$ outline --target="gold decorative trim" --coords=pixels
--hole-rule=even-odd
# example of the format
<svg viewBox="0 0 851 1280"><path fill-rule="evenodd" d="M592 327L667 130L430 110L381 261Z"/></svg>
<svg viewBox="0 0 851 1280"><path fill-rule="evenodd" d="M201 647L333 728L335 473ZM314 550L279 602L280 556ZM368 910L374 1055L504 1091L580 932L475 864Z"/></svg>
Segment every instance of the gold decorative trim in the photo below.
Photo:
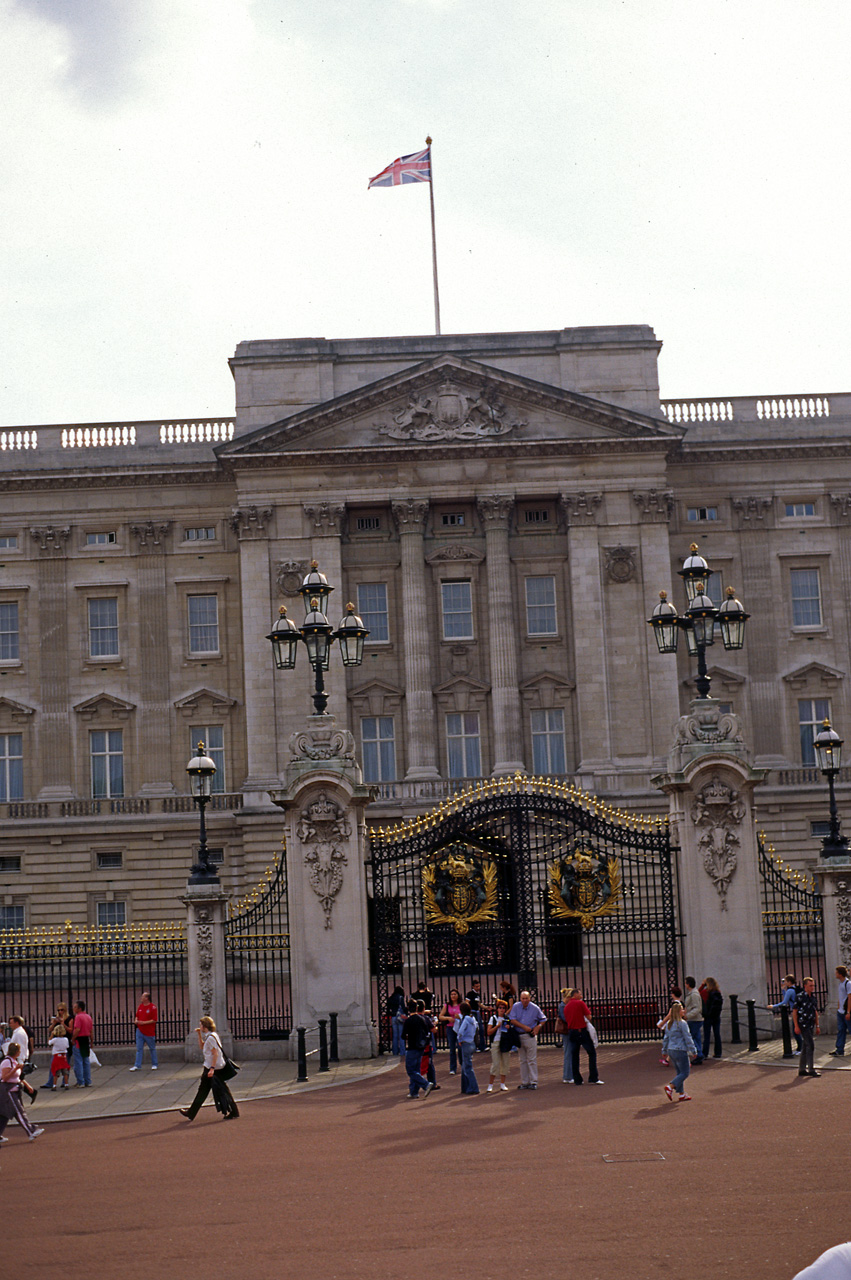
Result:
<svg viewBox="0 0 851 1280"><path fill-rule="evenodd" d="M452 924L459 937L467 933L471 924L496 919L498 905L496 864L490 860L483 860L475 857L468 859L458 852L451 852L422 867L423 900L427 920L433 924Z"/></svg>
<svg viewBox="0 0 851 1280"><path fill-rule="evenodd" d="M553 919L578 919L585 931L593 929L598 918L614 914L619 910L622 895L620 865L617 858L597 853L590 845L583 849L576 849L571 857L556 859L549 867L549 902Z"/></svg>

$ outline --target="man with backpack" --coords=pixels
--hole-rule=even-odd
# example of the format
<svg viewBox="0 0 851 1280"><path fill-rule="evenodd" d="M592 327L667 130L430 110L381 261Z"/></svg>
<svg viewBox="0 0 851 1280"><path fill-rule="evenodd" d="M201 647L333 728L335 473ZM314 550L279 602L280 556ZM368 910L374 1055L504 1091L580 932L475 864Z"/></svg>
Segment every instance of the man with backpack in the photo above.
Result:
<svg viewBox="0 0 851 1280"><path fill-rule="evenodd" d="M844 1056L846 1039L848 1032L851 1028L851 981L848 977L848 969L841 965L836 967L835 974L838 984L837 1017L837 1027L835 1048L829 1056Z"/></svg>
<svg viewBox="0 0 851 1280"><path fill-rule="evenodd" d="M420 1089L424 1090L424 1098L433 1090L434 1085L421 1074L421 1064L424 1050L431 1040L431 1025L422 1014L418 1012L418 1001L411 999L407 1006L408 1015L401 1029L402 1038L406 1047L405 1060L406 1069L409 1079L409 1098L418 1098Z"/></svg>

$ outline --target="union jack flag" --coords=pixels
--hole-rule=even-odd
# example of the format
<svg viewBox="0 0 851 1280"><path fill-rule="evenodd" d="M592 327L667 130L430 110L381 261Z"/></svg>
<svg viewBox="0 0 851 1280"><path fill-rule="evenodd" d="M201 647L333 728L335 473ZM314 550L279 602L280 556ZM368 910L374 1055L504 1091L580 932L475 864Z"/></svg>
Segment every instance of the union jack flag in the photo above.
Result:
<svg viewBox="0 0 851 1280"><path fill-rule="evenodd" d="M423 150L398 158L368 182L368 188L400 185L410 183L431 181L430 146Z"/></svg>

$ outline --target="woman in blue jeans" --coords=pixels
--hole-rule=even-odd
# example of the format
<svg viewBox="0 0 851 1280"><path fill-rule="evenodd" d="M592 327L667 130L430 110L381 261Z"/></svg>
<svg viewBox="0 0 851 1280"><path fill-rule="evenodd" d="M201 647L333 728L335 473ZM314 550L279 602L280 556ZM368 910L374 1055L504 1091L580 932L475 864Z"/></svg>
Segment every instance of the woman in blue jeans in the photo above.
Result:
<svg viewBox="0 0 851 1280"><path fill-rule="evenodd" d="M438 1021L445 1026L446 1032L447 1045L449 1052L449 1075L455 1075L457 1068L457 1039L455 1026L460 1015L461 1005L461 995L457 989L451 989L447 1000L444 1004L438 1017Z"/></svg>
<svg viewBox="0 0 851 1280"><path fill-rule="evenodd" d="M670 1101L674 1101L674 1092L678 1093L678 1102L690 1101L691 1097L685 1091L684 1084L690 1073L690 1056L696 1055L696 1047L684 1017L683 1005L675 1000L671 1007L663 1040L663 1051L668 1057L676 1072L671 1082L664 1087L666 1095Z"/></svg>
<svg viewBox="0 0 851 1280"><path fill-rule="evenodd" d="M454 1031L457 1037L458 1047L461 1059L461 1092L465 1094L479 1094L479 1088L473 1067L473 1057L475 1041L478 1026L477 1021L472 1015L471 1007L468 1002L464 1001L460 1004L459 1015L455 1020Z"/></svg>

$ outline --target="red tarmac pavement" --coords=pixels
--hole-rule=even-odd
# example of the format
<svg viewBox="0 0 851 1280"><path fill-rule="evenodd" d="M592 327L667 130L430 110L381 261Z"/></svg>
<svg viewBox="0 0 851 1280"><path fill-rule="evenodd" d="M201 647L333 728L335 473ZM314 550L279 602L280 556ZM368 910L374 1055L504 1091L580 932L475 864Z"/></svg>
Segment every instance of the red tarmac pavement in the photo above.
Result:
<svg viewBox="0 0 851 1280"><path fill-rule="evenodd" d="M486 1056L475 1059L483 1094L464 1098L440 1062L440 1093L408 1103L402 1069L342 1087L245 1103L239 1120L225 1124L207 1107L191 1125L174 1112L50 1125L43 1137L30 1144L13 1124L0 1154L5 1255L14 1272L42 1280L151 1280L267 1280L272 1277L314 1277L330 1280L413 1280L422 1277L539 1277L575 1280L701 1275L716 1280L786 1280L825 1248L851 1236L847 1157L838 1153L848 1114L849 1072L827 1071L819 1080L799 1080L794 1070L724 1061L697 1068L689 1082L694 1101L670 1105L661 1088L671 1073L658 1065L658 1045L605 1047L599 1054L604 1087L562 1085L560 1053L541 1051L541 1088L518 1093L516 1068L509 1093L486 1095Z"/></svg>

